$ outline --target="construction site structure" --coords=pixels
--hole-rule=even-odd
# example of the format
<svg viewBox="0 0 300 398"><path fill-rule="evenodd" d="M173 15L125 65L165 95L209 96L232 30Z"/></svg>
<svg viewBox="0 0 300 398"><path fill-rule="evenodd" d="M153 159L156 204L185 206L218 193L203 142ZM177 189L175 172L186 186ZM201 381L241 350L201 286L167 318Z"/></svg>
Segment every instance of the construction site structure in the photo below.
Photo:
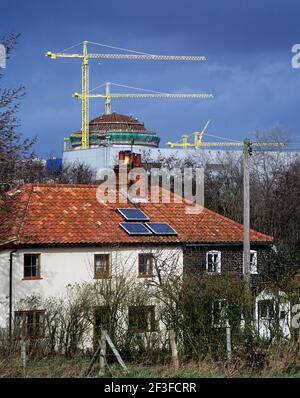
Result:
<svg viewBox="0 0 300 398"><path fill-rule="evenodd" d="M283 143L271 142L252 142L248 139L241 141L234 140L206 133L208 127L210 123L209 119L201 131L197 131L193 133L194 141L192 142L189 141L190 135L184 134L182 136L182 140L174 142L170 141L166 144L171 148L192 149L226 147L236 148L237 147L245 147L246 143L250 147L256 147L257 149L261 147L266 149L273 148L283 147ZM218 138L224 140L224 141L213 142L203 141L204 134L211 137Z"/></svg>
<svg viewBox="0 0 300 398"><path fill-rule="evenodd" d="M114 99L214 99L213 94L206 93L194 94L172 93L167 93L144 89L115 83L107 82L105 84L106 87L105 94L95 94L91 93L87 96L91 99L105 99L105 114L107 115L112 113L111 106L111 100ZM111 85L145 91L143 93L111 93L110 87ZM82 100L82 94L76 92L72 95L76 98Z"/></svg>
<svg viewBox="0 0 300 398"><path fill-rule="evenodd" d="M124 147L129 150L131 146L140 146L145 148L158 148L160 141L160 136L156 133L145 128L144 124L132 116L123 115L118 113L113 112L111 113L106 113L90 121L89 126L89 148L93 149L101 147ZM81 131L76 131L71 134L65 141L64 151L81 150L81 138L82 136Z"/></svg>
<svg viewBox="0 0 300 398"><path fill-rule="evenodd" d="M91 95L89 89L89 59L96 59L132 60L145 61L206 61L206 56L190 56L158 55L143 53L126 49L122 49L105 45L98 43L84 41L82 42L83 48L82 53L70 53L64 52L78 45L75 45L65 50L55 53L51 51L46 52L46 56L52 59L63 58L75 59L77 58L82 59L82 92L76 96L82 101L82 117L81 140L81 149L87 149L90 147L89 122L89 98L99 98L99 95ZM130 52L129 54L88 53L88 43ZM198 98L205 99L212 98L212 94L202 94L198 97L192 94L177 94L177 98ZM110 106L109 102L111 97L107 101L107 112L110 112ZM164 98L171 98L171 96L169 95ZM159 97L151 97L155 99ZM106 96L107 99L110 96ZM128 96L123 98L129 98Z"/></svg>

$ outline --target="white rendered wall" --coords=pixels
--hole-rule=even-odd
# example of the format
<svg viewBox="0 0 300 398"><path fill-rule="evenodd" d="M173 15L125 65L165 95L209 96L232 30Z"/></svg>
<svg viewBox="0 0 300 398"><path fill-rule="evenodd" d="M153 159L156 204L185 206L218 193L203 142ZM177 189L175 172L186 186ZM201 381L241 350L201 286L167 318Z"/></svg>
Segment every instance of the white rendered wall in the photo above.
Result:
<svg viewBox="0 0 300 398"><path fill-rule="evenodd" d="M111 254L112 270L112 276L116 275L116 272L133 277L142 282L144 278L138 278L138 253L152 253L173 268L172 273L176 272L181 275L183 267L183 256L181 248L162 248L158 249L154 247L140 248L116 248L112 249L94 248L77 248L72 247L68 248L19 249L13 256L13 305L30 296L40 296L41 298L58 297L64 297L67 286L76 283L91 282L95 281L94 276L94 254L107 253ZM5 327L7 323L9 311L8 301L9 289L9 251L0 252L0 327ZM23 280L23 259L25 253L40 254L41 268L41 279L35 280Z"/></svg>
<svg viewBox="0 0 300 398"><path fill-rule="evenodd" d="M9 249L4 251L0 252L0 328L5 326L8 324L9 304L9 263L10 253Z"/></svg>

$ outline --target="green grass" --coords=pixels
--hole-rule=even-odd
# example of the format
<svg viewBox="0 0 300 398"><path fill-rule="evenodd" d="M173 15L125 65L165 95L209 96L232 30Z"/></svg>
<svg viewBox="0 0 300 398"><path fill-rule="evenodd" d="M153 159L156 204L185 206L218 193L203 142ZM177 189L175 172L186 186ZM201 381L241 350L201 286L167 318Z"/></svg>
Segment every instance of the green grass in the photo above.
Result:
<svg viewBox="0 0 300 398"><path fill-rule="evenodd" d="M141 364L135 364L127 363L128 374L125 374L117 363L110 364L106 369L106 373L104 377L111 378L189 378L238 378L265 377L280 378L284 377L293 378L300 378L300 371L299 366L291 366L283 371L280 369L265 369L262 373L258 374L234 365L225 367L222 363L217 364L206 362L199 364L191 363L181 364L179 372L174 372L170 366L166 365L156 365L148 366ZM28 361L26 368L26 377L35 378L73 378L84 377L85 372L89 365L90 360L81 358L67 360L64 358L57 358L33 359ZM0 377L8 377L17 378L24 377L23 370L18 358L0 360ZM99 377L99 373L98 363L96 363L89 377L95 378Z"/></svg>

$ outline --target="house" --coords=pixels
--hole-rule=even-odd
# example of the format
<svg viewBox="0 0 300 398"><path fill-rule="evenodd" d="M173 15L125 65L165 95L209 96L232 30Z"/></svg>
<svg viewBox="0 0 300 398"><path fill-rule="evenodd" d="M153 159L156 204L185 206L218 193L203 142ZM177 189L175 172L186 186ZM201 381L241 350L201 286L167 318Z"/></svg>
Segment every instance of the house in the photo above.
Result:
<svg viewBox="0 0 300 398"><path fill-rule="evenodd" d="M181 275L184 269L197 268L211 274L221 274L225 272L234 272L242 275L243 253L243 227L238 223L205 208L198 214L185 214L185 203L173 203L171 194L171 203L131 203L100 203L97 199L97 185L40 185L28 184L8 192L1 204L0 213L0 327L13 327L13 319L37 324L42 321L42 310L33 312L17 311L16 303L27 296L38 295L44 297L63 296L68 285L78 282L90 282L100 278L110 278L116 271L117 266L141 280L156 277L151 255L158 250L166 261L173 261L174 271ZM263 262L263 258L270 249L274 239L270 236L251 230L251 272L254 278L258 275ZM155 311L150 307L151 317L155 317ZM116 194L123 195L116 187Z"/></svg>

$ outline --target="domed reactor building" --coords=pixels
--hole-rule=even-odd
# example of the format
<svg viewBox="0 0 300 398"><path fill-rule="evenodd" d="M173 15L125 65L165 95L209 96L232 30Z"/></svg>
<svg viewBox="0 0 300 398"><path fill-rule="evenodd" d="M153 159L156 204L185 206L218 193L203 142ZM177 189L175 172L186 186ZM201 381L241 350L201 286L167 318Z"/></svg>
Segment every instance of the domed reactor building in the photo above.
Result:
<svg viewBox="0 0 300 398"><path fill-rule="evenodd" d="M160 142L160 138L158 134L145 128L144 124L132 116L123 115L114 112L109 114L104 114L90 121L89 126L89 149L82 150L81 145L81 131L77 131L71 134L65 141L65 145L63 157L63 162L78 162L87 164L96 169L107 167L111 167L116 164L118 157L120 151L132 150L133 152L142 153L143 150L154 150L156 153Z"/></svg>
<svg viewBox="0 0 300 398"><path fill-rule="evenodd" d="M96 148L109 145L118 146L131 146L132 144L145 147L159 147L160 138L157 133L152 132L146 129L143 122L142 124L138 119L131 116L122 115L114 112L110 114L104 114L94 119L89 124L90 140L90 148ZM81 131L73 133L70 137L70 149L72 150L81 149Z"/></svg>

